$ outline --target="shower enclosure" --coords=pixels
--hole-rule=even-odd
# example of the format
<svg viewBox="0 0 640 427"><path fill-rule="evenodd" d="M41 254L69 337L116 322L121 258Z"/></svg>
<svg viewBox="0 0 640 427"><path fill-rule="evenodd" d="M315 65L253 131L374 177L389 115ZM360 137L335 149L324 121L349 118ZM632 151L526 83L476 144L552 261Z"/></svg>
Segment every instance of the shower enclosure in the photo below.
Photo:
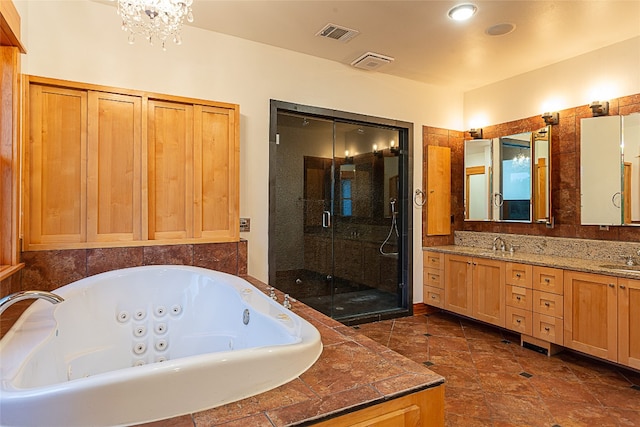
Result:
<svg viewBox="0 0 640 427"><path fill-rule="evenodd" d="M410 271L411 249L409 185L410 169L408 148L412 124L273 101L271 107L269 267L269 281L271 285L312 307L343 322L359 322L408 314L411 310L411 282Z"/></svg>

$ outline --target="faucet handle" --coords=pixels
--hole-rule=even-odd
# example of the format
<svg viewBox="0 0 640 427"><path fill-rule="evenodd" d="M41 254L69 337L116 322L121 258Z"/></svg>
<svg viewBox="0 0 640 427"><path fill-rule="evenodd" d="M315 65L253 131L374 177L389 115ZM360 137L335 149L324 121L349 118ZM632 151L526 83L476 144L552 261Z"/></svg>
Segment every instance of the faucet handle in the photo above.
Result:
<svg viewBox="0 0 640 427"><path fill-rule="evenodd" d="M622 255L621 257L625 259L627 259L626 260L625 264L628 266L633 266L635 263L633 257L633 255Z"/></svg>
<svg viewBox="0 0 640 427"><path fill-rule="evenodd" d="M512 254L516 252L514 251L522 246L520 245L518 245L510 244L510 247L509 252Z"/></svg>

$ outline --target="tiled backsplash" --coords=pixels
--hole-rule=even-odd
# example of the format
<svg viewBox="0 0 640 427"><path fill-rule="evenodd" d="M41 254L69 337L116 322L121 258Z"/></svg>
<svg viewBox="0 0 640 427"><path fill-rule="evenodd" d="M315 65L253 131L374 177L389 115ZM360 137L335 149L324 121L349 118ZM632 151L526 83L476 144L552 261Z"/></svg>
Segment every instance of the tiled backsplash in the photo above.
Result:
<svg viewBox="0 0 640 427"><path fill-rule="evenodd" d="M505 241L507 250L513 245L517 246L516 252L561 257L605 261L617 264L624 264L625 257L632 256L636 262L640 262L640 257L637 253L640 248L640 242L629 242L566 238L512 234L463 231L455 231L454 235L455 245L492 249L494 238L499 236Z"/></svg>

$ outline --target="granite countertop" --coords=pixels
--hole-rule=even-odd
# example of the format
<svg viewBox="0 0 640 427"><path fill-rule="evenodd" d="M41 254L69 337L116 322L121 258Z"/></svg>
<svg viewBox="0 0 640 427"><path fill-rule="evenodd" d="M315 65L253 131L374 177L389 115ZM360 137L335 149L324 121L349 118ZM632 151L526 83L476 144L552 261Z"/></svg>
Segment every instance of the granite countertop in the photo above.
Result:
<svg viewBox="0 0 640 427"><path fill-rule="evenodd" d="M318 361L308 370L291 382L270 391L216 408L181 417L161 421L156 425L189 426L212 426L222 424L274 427L300 425L306 425L409 394L443 384L444 378L423 366L358 333L351 327L346 326L314 310L300 302L294 301L291 310L312 323L321 333L324 349ZM243 277L265 293L268 285L250 277ZM282 293L277 292L280 302L283 298Z"/></svg>
<svg viewBox="0 0 640 427"><path fill-rule="evenodd" d="M636 265L631 268L638 269L634 271L622 271L625 267L624 261L616 262L601 260L588 259L546 255L521 252L516 251L513 253L506 251L494 250L485 248L455 245L423 247L423 251L429 251L470 256L529 264L547 267L558 268L590 273L604 274L613 276L640 279L640 266ZM618 267L621 269L608 268L603 266L613 266Z"/></svg>

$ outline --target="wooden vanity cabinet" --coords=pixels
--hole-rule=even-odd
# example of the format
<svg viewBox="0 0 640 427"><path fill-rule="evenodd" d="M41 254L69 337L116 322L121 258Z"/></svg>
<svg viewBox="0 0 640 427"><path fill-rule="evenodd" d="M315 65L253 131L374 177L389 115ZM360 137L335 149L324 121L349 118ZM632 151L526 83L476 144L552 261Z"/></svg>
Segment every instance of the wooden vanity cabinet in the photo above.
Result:
<svg viewBox="0 0 640 427"><path fill-rule="evenodd" d="M588 354L615 362L618 358L618 296L618 281L616 277L566 270L564 274L564 313L566 313L564 320L564 345L568 347Z"/></svg>
<svg viewBox="0 0 640 427"><path fill-rule="evenodd" d="M636 369L640 369L640 280L635 280L624 278L618 278L618 362Z"/></svg>
<svg viewBox="0 0 640 427"><path fill-rule="evenodd" d="M532 311L533 302L532 279L532 265L508 262L507 261L506 266L505 302L506 306L505 311L505 328L527 335L532 335L532 324L533 320Z"/></svg>
<svg viewBox="0 0 640 427"><path fill-rule="evenodd" d="M457 255L445 255L445 309L483 321L501 327L505 327L505 263L501 261Z"/></svg>
<svg viewBox="0 0 640 427"><path fill-rule="evenodd" d="M444 270L444 254L430 251L426 251L423 255L423 297L424 303L435 307L444 308L444 279L445 275Z"/></svg>
<svg viewBox="0 0 640 427"><path fill-rule="evenodd" d="M554 268L538 266L534 266L532 270L533 278L533 329L532 333L533 337L555 344L562 345L564 340L564 274L563 270Z"/></svg>

